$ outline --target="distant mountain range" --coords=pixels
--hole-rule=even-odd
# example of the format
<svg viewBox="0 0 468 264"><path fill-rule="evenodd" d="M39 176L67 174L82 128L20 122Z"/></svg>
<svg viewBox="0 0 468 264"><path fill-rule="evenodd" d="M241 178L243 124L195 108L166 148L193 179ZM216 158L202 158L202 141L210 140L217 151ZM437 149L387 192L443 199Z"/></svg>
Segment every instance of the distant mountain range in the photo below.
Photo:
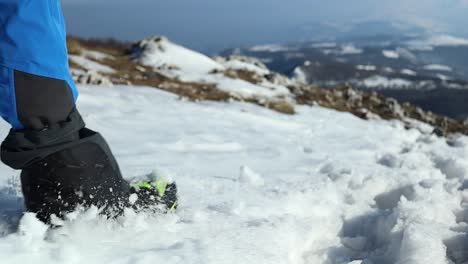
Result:
<svg viewBox="0 0 468 264"><path fill-rule="evenodd" d="M382 25L374 25L367 25L369 34L359 37L354 36L356 32L352 34L353 28L341 33L333 40L299 42L301 43L261 45L247 48L239 48L226 50L220 54L224 56L235 54L256 57L263 62L271 69L289 76L299 81L323 87L334 87L346 84L350 84L357 88L367 90L375 90L387 96L391 96L401 101L408 101L428 110L460 119L468 118L468 40L444 34L429 34L415 28L407 27L403 34L399 34L390 27L387 32L382 30ZM375 30L370 30L374 26Z"/></svg>

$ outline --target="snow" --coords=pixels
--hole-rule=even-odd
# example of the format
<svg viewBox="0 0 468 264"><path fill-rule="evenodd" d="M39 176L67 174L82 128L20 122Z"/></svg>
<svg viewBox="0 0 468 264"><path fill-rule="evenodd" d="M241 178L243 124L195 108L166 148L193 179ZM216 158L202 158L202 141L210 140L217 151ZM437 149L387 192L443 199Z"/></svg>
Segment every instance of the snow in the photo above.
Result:
<svg viewBox="0 0 468 264"><path fill-rule="evenodd" d="M407 88L412 86L414 84L410 81L405 79L397 78L389 78L382 76L378 75L374 75L363 80L362 84L368 88Z"/></svg>
<svg viewBox="0 0 468 264"><path fill-rule="evenodd" d="M400 56L398 52L393 50L383 50L382 53L384 57L391 59L398 59Z"/></svg>
<svg viewBox="0 0 468 264"><path fill-rule="evenodd" d="M318 43L312 43L310 46L310 47L315 48L334 48L338 45L336 43L332 42L320 42Z"/></svg>
<svg viewBox="0 0 468 264"><path fill-rule="evenodd" d="M423 67L425 70L436 71L445 71L449 72L452 71L452 68L446 65L436 64L429 64L431 65L426 65Z"/></svg>
<svg viewBox="0 0 468 264"><path fill-rule="evenodd" d="M349 43L350 44L346 44L333 48L329 48L323 49L321 50L323 54L328 55L328 54L345 55L355 55L360 54L364 51L362 49L358 48L353 44Z"/></svg>
<svg viewBox="0 0 468 264"><path fill-rule="evenodd" d="M265 67L261 67L265 65L260 66L253 63L248 62L235 59L229 59L231 60L223 61L221 62L223 66L227 69L240 70L244 70L248 71L253 72L261 76L264 75L268 74L271 72Z"/></svg>
<svg viewBox="0 0 468 264"><path fill-rule="evenodd" d="M418 75L416 74L418 73L410 69L404 69L400 71L402 72L401 73L405 75L414 76Z"/></svg>
<svg viewBox="0 0 468 264"><path fill-rule="evenodd" d="M113 56L102 52L90 50L86 50L83 55L88 58L96 60L112 59L116 59Z"/></svg>
<svg viewBox="0 0 468 264"><path fill-rule="evenodd" d="M207 79L207 81L216 83L218 88L221 90L228 92L233 95L238 96L242 98L254 98L258 97L262 98L267 99L284 96L289 96L290 92L287 88L283 86L275 85L271 84L271 88L265 87L269 84L264 84L263 86L254 84L240 79L227 78L223 76L219 75L214 75Z"/></svg>
<svg viewBox="0 0 468 264"><path fill-rule="evenodd" d="M97 62L87 58L87 57L79 55L70 55L69 58L70 60L79 65L87 70L102 73L106 73L110 74L115 73L115 70L110 67Z"/></svg>
<svg viewBox="0 0 468 264"><path fill-rule="evenodd" d="M244 70L248 70L262 76L271 72L264 66L259 63L255 65L256 59L245 57L238 57L227 60L223 58L218 58L219 62L200 53L178 45L163 37L157 36L140 41L141 42L137 43L132 55L136 62L148 66L154 67L157 72L183 82L191 82L213 84L219 89L227 92L234 96L246 99L274 99L279 96L291 96L290 92L286 87L264 81L258 84L254 84L240 79L228 77L224 73L225 69Z"/></svg>
<svg viewBox="0 0 468 264"><path fill-rule="evenodd" d="M249 51L254 52L272 52L270 53L285 51L291 50L287 47L282 45L276 44L266 44L264 45L259 45L249 48Z"/></svg>
<svg viewBox="0 0 468 264"><path fill-rule="evenodd" d="M467 46L468 44L468 39L466 39L449 35L437 35L433 36L428 39L428 43L435 46Z"/></svg>
<svg viewBox="0 0 468 264"><path fill-rule="evenodd" d="M468 39L466 39L450 35L445 34L442 34L438 35L432 35L423 39L412 40L407 43L410 47L411 49L416 50L423 50L421 51L429 50L429 51L434 49L434 47L443 46L468 46Z"/></svg>
<svg viewBox="0 0 468 264"><path fill-rule="evenodd" d="M340 50L339 54L344 55L351 55L360 54L364 51L361 49L356 47L352 44L346 44L341 47L341 52Z"/></svg>
<svg viewBox="0 0 468 264"><path fill-rule="evenodd" d="M292 116L278 113L247 103L187 102L174 95L150 88L117 86L113 88L82 86L78 106L89 127L101 131L114 151L126 179L156 170L169 172L177 182L180 194L180 206L174 214L160 215L134 214L131 210L117 220L104 220L95 209L71 214L61 228L48 230L30 214L25 214L19 222L21 206L15 192L19 173L0 165L0 258L2 263L36 263L40 264L71 263L101 264L106 263L150 264L155 263L256 263L328 264L389 263L439 264L452 262L462 263L468 260L466 244L468 213L468 191L465 177L468 171L468 137L459 137L451 148L443 138L424 134L414 129L408 130L398 121L364 121L348 113L341 113L320 107L296 106L297 114ZM0 129L5 136L9 128L1 122Z"/></svg>
<svg viewBox="0 0 468 264"><path fill-rule="evenodd" d="M293 71L292 75L292 79L297 82L300 83L304 83L304 84L308 83L307 78L307 74L303 71L301 67L296 67ZM310 61L309 64L310 66Z"/></svg>
<svg viewBox="0 0 468 264"><path fill-rule="evenodd" d="M224 67L210 58L200 53L186 48L172 42L164 37L154 37L143 40L139 43L140 47L139 51L133 54L135 61L143 65L150 66L156 68L175 68L181 71L181 73L202 74L206 74L216 70L223 70Z"/></svg>
<svg viewBox="0 0 468 264"><path fill-rule="evenodd" d="M364 71L374 71L378 68L374 65L358 65L357 64L356 69Z"/></svg>

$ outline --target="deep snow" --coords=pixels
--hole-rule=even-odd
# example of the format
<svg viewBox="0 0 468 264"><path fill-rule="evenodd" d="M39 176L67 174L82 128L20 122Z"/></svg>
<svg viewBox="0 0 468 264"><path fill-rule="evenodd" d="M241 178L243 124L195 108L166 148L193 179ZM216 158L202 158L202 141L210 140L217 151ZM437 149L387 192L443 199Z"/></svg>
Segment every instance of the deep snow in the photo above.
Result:
<svg viewBox="0 0 468 264"><path fill-rule="evenodd" d="M325 264L449 263L449 258L459 263L468 260L468 185L465 179L468 168L468 138L461 137L447 144L446 140L414 130L405 130L401 122L365 121L351 115L319 107L298 106L296 116L283 115L254 105L243 103L187 102L174 95L150 88L117 86L113 88L80 87L79 107L89 127L101 131L108 140L127 179L153 171L177 180L180 193L180 207L176 213L165 215L136 215L129 211L126 216L112 221L107 221L96 215L96 210L73 214L62 228L50 231L30 214L24 215L16 229L21 200L15 195L18 173L0 165L0 263L85 263L89 264L217 263L272 263ZM0 130L5 135L8 127L2 122Z"/></svg>

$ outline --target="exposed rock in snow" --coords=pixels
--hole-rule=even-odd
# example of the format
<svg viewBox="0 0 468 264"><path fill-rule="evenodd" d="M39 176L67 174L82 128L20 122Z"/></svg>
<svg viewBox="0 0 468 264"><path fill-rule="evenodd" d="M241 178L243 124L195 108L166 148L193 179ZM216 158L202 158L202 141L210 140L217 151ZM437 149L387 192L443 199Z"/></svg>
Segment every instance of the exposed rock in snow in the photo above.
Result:
<svg viewBox="0 0 468 264"><path fill-rule="evenodd" d="M269 69L259 60L255 58L243 56L236 55L232 55L226 58L220 57L216 57L214 60L221 64L227 69L236 70L242 70L249 71L261 76L265 75L270 73Z"/></svg>
<svg viewBox="0 0 468 264"><path fill-rule="evenodd" d="M132 45L131 52L132 56L136 62L144 65L153 67L158 73L170 79L175 79L182 82L194 82L215 85L219 90L224 91L239 99L266 100L275 100L276 97L284 97L290 96L289 90L281 84L274 81L282 81L277 78L270 78L276 74L271 73L263 63L258 60L251 58L239 56L232 56L228 58L216 58L216 61L200 53L188 49L173 43L164 37L157 36L140 41Z"/></svg>
<svg viewBox="0 0 468 264"><path fill-rule="evenodd" d="M83 52L83 56L84 56L91 59L96 60L113 59L115 58L111 55L101 52L91 50L87 50Z"/></svg>
<svg viewBox="0 0 468 264"><path fill-rule="evenodd" d="M72 70L72 75L75 82L79 84L98 85L105 86L109 86L107 87L113 86L113 83L106 77L94 71L90 71L78 73L73 74Z"/></svg>

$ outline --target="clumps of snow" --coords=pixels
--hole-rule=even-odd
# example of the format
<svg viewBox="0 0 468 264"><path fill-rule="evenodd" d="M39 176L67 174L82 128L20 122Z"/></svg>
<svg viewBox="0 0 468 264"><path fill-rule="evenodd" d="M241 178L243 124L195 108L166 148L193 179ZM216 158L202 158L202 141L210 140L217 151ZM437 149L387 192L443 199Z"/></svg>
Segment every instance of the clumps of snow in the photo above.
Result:
<svg viewBox="0 0 468 264"><path fill-rule="evenodd" d="M398 52L394 50L383 50L382 53L384 57L391 59L398 59L400 56Z"/></svg>
<svg viewBox="0 0 468 264"><path fill-rule="evenodd" d="M95 61L90 59L85 56L79 55L69 55L69 59L83 68L89 71L93 71L101 73L110 74L115 73L115 70L108 66Z"/></svg>
<svg viewBox="0 0 468 264"><path fill-rule="evenodd" d="M292 80L298 83L307 84L308 82L307 74L304 72L300 66L297 66L293 71L292 76Z"/></svg>
<svg viewBox="0 0 468 264"><path fill-rule="evenodd" d="M165 37L161 36L155 36L140 41L132 45L131 50L132 56L135 61L140 64L153 67L162 70L171 70L180 71L180 75L185 74L207 74L214 71L224 70L224 67L207 56L176 44L172 42Z"/></svg>
<svg viewBox="0 0 468 264"><path fill-rule="evenodd" d="M365 87L370 88L382 89L383 88L407 88L412 86L414 84L410 81L405 79L397 78L389 78L382 76L378 75L374 75L365 79L361 82Z"/></svg>
<svg viewBox="0 0 468 264"><path fill-rule="evenodd" d="M222 57L216 57L215 60L222 65L227 69L236 70L243 70L252 72L258 75L265 75L270 73L270 72L266 65L259 60L255 58L243 56L236 55L232 55L226 58Z"/></svg>
<svg viewBox="0 0 468 264"><path fill-rule="evenodd" d="M374 65L358 65L357 64L356 69L363 71L373 71L377 70L377 67Z"/></svg>
<svg viewBox="0 0 468 264"><path fill-rule="evenodd" d="M410 69L404 69L400 71L401 73L402 74L410 76L416 76L417 74L418 73Z"/></svg>
<svg viewBox="0 0 468 264"><path fill-rule="evenodd" d="M19 224L18 231L19 235L21 235L25 242L34 246L34 244L41 243L45 237L46 233L49 228L49 226L37 219L35 213L25 213L21 220Z"/></svg>
<svg viewBox="0 0 468 264"><path fill-rule="evenodd" d="M433 71L444 71L448 72L452 71L452 68L446 65L436 64L435 64L424 65L423 69Z"/></svg>

